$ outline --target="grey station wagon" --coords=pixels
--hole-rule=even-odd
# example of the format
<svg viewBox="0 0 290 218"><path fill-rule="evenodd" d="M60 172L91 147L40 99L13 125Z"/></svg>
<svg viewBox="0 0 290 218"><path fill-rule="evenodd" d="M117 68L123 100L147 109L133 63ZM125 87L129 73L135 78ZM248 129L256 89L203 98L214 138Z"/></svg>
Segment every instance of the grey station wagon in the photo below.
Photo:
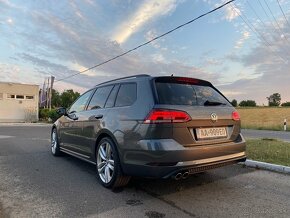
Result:
<svg viewBox="0 0 290 218"><path fill-rule="evenodd" d="M96 172L98 180L104 187L111 188L126 185L132 175L152 178L167 178L171 177L177 180L186 178L191 174L197 173L234 163L245 161L246 157L245 151L246 147L245 141L240 132L240 117L238 113L225 97L210 82L192 78L168 76L154 77L147 75L137 75L118 79L99 84L82 95L73 103L69 109L61 108L57 110L61 116L53 125L51 133L51 153L56 156L66 153L96 165Z"/></svg>

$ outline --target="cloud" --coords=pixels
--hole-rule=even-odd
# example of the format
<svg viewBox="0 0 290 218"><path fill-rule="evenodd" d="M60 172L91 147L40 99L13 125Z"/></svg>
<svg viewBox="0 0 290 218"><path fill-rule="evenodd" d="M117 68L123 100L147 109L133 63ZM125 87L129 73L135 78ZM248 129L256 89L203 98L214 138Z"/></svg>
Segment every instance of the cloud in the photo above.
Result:
<svg viewBox="0 0 290 218"><path fill-rule="evenodd" d="M232 21L233 20L239 16L240 13L241 15L241 11L236 5L230 4L231 5L227 5L225 8L225 14L224 18L228 21Z"/></svg>
<svg viewBox="0 0 290 218"><path fill-rule="evenodd" d="M271 39L269 35L267 38L272 45L270 46L261 41L256 44L247 53L243 54L239 51L237 51L227 56L227 59L240 64L246 68L239 76L241 78L230 84L220 86L221 90L226 93L232 92L231 97L241 100L251 99L255 100L260 104L267 104L267 97L276 92L280 93L282 97L282 101L290 101L289 85L290 77L289 71L290 67L290 44L285 39L275 40L276 39L273 35ZM284 35L290 39L290 27L285 24L287 23L281 23L282 31ZM269 24L266 31L272 33L276 33L276 29ZM249 76L249 72L245 71L250 68L253 73ZM248 34L243 33L242 39L248 37ZM279 22L284 22L281 18Z"/></svg>
<svg viewBox="0 0 290 218"><path fill-rule="evenodd" d="M124 43L130 36L139 30L143 26L148 22L161 16L162 16L166 15L175 10L177 4L176 0L168 0L164 1L152 0L147 0L149 1L144 1L144 3L140 5L140 6L135 13L131 15L128 19L119 24L115 31L115 33L112 38L114 40L120 44Z"/></svg>
<svg viewBox="0 0 290 218"><path fill-rule="evenodd" d="M246 31L245 30L242 34L242 36L236 43L234 47L234 48L238 49L242 48L242 47L244 43L250 36L250 32Z"/></svg>

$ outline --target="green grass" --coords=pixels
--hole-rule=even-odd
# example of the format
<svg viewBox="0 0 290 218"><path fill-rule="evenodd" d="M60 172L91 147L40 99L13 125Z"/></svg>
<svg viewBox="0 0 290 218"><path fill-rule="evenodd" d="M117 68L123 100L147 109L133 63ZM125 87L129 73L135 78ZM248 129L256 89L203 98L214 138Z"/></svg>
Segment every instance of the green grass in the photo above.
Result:
<svg viewBox="0 0 290 218"><path fill-rule="evenodd" d="M263 139L247 139L247 155L249 159L265 162L270 163L287 166L290 166L290 143L279 141L275 139L272 139L267 138Z"/></svg>

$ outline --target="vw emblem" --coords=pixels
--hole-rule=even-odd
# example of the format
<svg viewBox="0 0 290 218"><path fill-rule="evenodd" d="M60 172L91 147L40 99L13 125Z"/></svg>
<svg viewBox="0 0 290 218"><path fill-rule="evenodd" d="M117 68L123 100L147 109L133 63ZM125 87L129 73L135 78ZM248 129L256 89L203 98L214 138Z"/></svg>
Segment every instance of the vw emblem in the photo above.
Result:
<svg viewBox="0 0 290 218"><path fill-rule="evenodd" d="M212 121L215 122L218 120L218 117L216 113L212 113L210 116Z"/></svg>

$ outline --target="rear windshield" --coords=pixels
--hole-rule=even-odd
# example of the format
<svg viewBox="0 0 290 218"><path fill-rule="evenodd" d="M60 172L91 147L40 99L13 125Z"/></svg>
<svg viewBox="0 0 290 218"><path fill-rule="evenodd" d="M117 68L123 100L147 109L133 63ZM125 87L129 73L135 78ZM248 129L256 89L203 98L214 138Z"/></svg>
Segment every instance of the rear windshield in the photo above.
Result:
<svg viewBox="0 0 290 218"><path fill-rule="evenodd" d="M158 96L159 104L179 105L202 106L214 106L225 105L230 106L229 102L220 94L213 88L209 86L182 83L166 82L161 82L155 81L155 84Z"/></svg>

